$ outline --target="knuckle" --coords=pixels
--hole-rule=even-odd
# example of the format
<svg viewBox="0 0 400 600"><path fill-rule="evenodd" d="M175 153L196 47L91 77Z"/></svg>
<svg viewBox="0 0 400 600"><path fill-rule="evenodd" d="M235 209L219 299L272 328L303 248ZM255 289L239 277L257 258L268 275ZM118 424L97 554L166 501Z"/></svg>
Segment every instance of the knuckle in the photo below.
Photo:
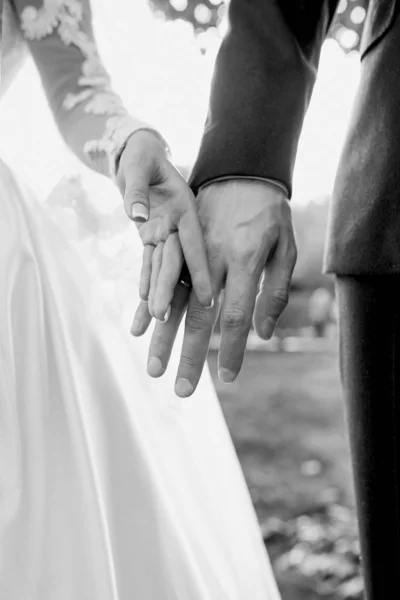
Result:
<svg viewBox="0 0 400 600"><path fill-rule="evenodd" d="M246 265L258 255L259 250L256 244L248 240L248 238L245 239L236 237L231 247L231 253L234 261L240 264Z"/></svg>
<svg viewBox="0 0 400 600"><path fill-rule="evenodd" d="M287 305L289 301L289 292L287 288L280 288L274 290L271 299L271 303L273 311L279 314Z"/></svg>
<svg viewBox="0 0 400 600"><path fill-rule="evenodd" d="M156 220L151 220L143 224L138 227L139 236L140 236L143 246L151 246L156 247L158 242L158 226Z"/></svg>
<svg viewBox="0 0 400 600"><path fill-rule="evenodd" d="M246 323L247 319L246 311L242 307L236 306L232 306L223 313L221 320L221 324L225 330L233 330L244 327Z"/></svg>
<svg viewBox="0 0 400 600"><path fill-rule="evenodd" d="M129 201L132 202L140 202L144 203L147 202L148 198L146 191L143 186L139 186L136 184L132 184L134 185L129 185L126 190L126 195Z"/></svg>
<svg viewBox="0 0 400 600"><path fill-rule="evenodd" d="M193 306L188 313L186 324L186 329L189 334L196 334L203 331L209 325L207 316L204 310L200 307L193 308Z"/></svg>
<svg viewBox="0 0 400 600"><path fill-rule="evenodd" d="M151 342L150 350L153 352L158 348L158 349L163 347L166 342L166 339L165 334L161 328L157 326L156 326L154 330L152 335Z"/></svg>
<svg viewBox="0 0 400 600"><path fill-rule="evenodd" d="M159 242L166 242L173 228L170 217L168 215L162 219L159 219L155 234L156 238Z"/></svg>
<svg viewBox="0 0 400 600"><path fill-rule="evenodd" d="M182 368L186 370L189 369L189 370L193 369L197 367L197 362L194 357L188 353L186 353L181 355L180 364L180 366L181 370Z"/></svg>
<svg viewBox="0 0 400 600"><path fill-rule="evenodd" d="M256 248L244 248L240 249L236 249L232 254L233 259L235 263L247 269L251 269L258 260L258 252Z"/></svg>
<svg viewBox="0 0 400 600"><path fill-rule="evenodd" d="M145 228L141 225L138 229L140 239L141 239L143 246L156 246L158 241L154 233L154 229Z"/></svg>

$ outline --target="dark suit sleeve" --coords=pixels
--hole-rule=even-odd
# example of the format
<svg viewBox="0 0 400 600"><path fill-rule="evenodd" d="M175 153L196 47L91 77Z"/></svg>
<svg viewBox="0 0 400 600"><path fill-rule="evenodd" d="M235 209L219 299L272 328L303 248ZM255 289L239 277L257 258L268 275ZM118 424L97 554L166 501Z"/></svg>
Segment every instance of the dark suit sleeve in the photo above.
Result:
<svg viewBox="0 0 400 600"><path fill-rule="evenodd" d="M248 177L269 178L283 182L291 193L293 171L299 137L316 77L321 47L335 12L337 0L230 0L228 33L222 43L216 62L212 85L208 115L198 157L192 173L190 183L195 192L203 185L216 179L236 177Z"/></svg>

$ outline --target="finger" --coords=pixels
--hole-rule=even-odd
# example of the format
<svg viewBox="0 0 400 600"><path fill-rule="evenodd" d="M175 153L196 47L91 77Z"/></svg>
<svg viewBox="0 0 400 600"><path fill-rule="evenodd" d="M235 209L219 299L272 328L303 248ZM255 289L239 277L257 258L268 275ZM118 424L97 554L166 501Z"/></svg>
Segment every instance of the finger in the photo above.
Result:
<svg viewBox="0 0 400 600"><path fill-rule="evenodd" d="M153 300L153 308L155 317L160 320L166 322L168 319L168 314L173 297L175 288L178 282L183 263L183 256L181 247L177 233L173 233L167 239L164 245L161 268L160 269Z"/></svg>
<svg viewBox="0 0 400 600"><path fill-rule="evenodd" d="M207 308L211 308L213 304L212 286L203 235L195 210L191 209L186 212L181 219L178 226L179 236L184 256L191 278L193 288L200 303Z"/></svg>
<svg viewBox="0 0 400 600"><path fill-rule="evenodd" d="M242 366L248 336L251 325L259 280L262 272L262 265L252 273L248 271L246 265L240 266L236 264L228 270L223 306L220 315L221 341L218 359L218 375L220 380L225 383L230 383L234 381L239 373Z"/></svg>
<svg viewBox="0 0 400 600"><path fill-rule="evenodd" d="M141 301L135 313L134 319L131 328L131 334L136 337L143 335L147 330L151 322L152 318L149 312L147 302Z"/></svg>
<svg viewBox="0 0 400 600"><path fill-rule="evenodd" d="M155 247L152 245L145 245L143 250L142 263L139 286L139 295L142 301L147 301L149 296L151 275L152 271L152 258L154 253Z"/></svg>
<svg viewBox="0 0 400 600"><path fill-rule="evenodd" d="M154 309L154 296L157 284L158 278L162 263L162 257L163 253L164 243L162 242L157 245L153 253L152 260L151 270L150 285L148 301L150 314L155 318Z"/></svg>
<svg viewBox="0 0 400 600"><path fill-rule="evenodd" d="M179 285L176 288L171 304L171 312L168 320L165 324L157 320L152 336L150 344L147 371L150 376L155 377L160 377L165 371L168 365L178 330L186 308L191 291Z"/></svg>
<svg viewBox="0 0 400 600"><path fill-rule="evenodd" d="M143 223L147 221L149 217L150 206L149 201L149 187L152 174L151 162L145 157L141 157L137 164L132 164L126 169L129 169L126 179L126 183L124 197L124 206L128 217L137 223Z"/></svg>
<svg viewBox="0 0 400 600"><path fill-rule="evenodd" d="M188 397L195 391L201 375L204 366L208 351L212 333L218 313L219 303L216 302L213 308L207 309L200 303L193 291L190 296L188 310L185 323L185 330L180 361L175 387L175 393L181 397Z"/></svg>
<svg viewBox="0 0 400 600"><path fill-rule="evenodd" d="M254 326L257 334L263 339L267 340L271 338L279 318L288 303L291 280L296 261L297 255L293 232L289 231L281 234L275 251L267 261L264 271L260 292L257 298L254 316Z"/></svg>
<svg viewBox="0 0 400 600"><path fill-rule="evenodd" d="M165 232L164 220L156 217L151 219L147 222L143 224L138 224L138 229L140 237L142 241L143 245L150 245L157 246L158 242L166 241L169 232Z"/></svg>

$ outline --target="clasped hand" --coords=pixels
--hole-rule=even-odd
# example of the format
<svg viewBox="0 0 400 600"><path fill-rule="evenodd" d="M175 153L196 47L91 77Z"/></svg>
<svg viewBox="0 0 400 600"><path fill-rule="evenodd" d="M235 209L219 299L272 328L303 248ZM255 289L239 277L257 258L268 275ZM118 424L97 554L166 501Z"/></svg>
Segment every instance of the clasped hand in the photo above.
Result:
<svg viewBox="0 0 400 600"><path fill-rule="evenodd" d="M256 333L265 341L272 336L277 321L288 301L290 285L297 254L289 204L283 190L271 183L254 180L232 180L213 183L203 188L195 200L188 186L162 151L142 147L151 138L157 140L156 136L147 134L136 140L141 149L134 161L123 155L120 183L128 216L142 222L138 226L144 245L144 250L140 294L142 301L137 310L132 328L133 335L143 335L154 316L157 320L149 347L148 373L155 378L165 373L181 320L186 310L184 338L175 387L176 393L182 397L190 396L196 388L205 363L214 326L220 312L221 338L218 360L219 379L227 383L234 381L241 369L248 335L253 318ZM193 283L193 291L178 283L184 260L187 264Z"/></svg>

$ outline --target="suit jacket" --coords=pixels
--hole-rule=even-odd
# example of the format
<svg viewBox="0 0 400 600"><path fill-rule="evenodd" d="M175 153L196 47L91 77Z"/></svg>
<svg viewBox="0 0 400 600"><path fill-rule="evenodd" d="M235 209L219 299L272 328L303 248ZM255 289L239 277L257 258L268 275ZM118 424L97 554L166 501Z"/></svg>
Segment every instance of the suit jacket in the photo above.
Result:
<svg viewBox="0 0 400 600"><path fill-rule="evenodd" d="M199 154L190 180L194 191L214 180L239 176L275 179L284 183L291 195L292 177L299 137L316 76L321 47L326 36L337 5L337 0L232 0L229 13L230 25L217 58L207 120ZM332 199L325 256L325 271L340 274L387 274L400 272L400 35L399 0L370 0L361 46L361 78L348 133L338 170Z"/></svg>

